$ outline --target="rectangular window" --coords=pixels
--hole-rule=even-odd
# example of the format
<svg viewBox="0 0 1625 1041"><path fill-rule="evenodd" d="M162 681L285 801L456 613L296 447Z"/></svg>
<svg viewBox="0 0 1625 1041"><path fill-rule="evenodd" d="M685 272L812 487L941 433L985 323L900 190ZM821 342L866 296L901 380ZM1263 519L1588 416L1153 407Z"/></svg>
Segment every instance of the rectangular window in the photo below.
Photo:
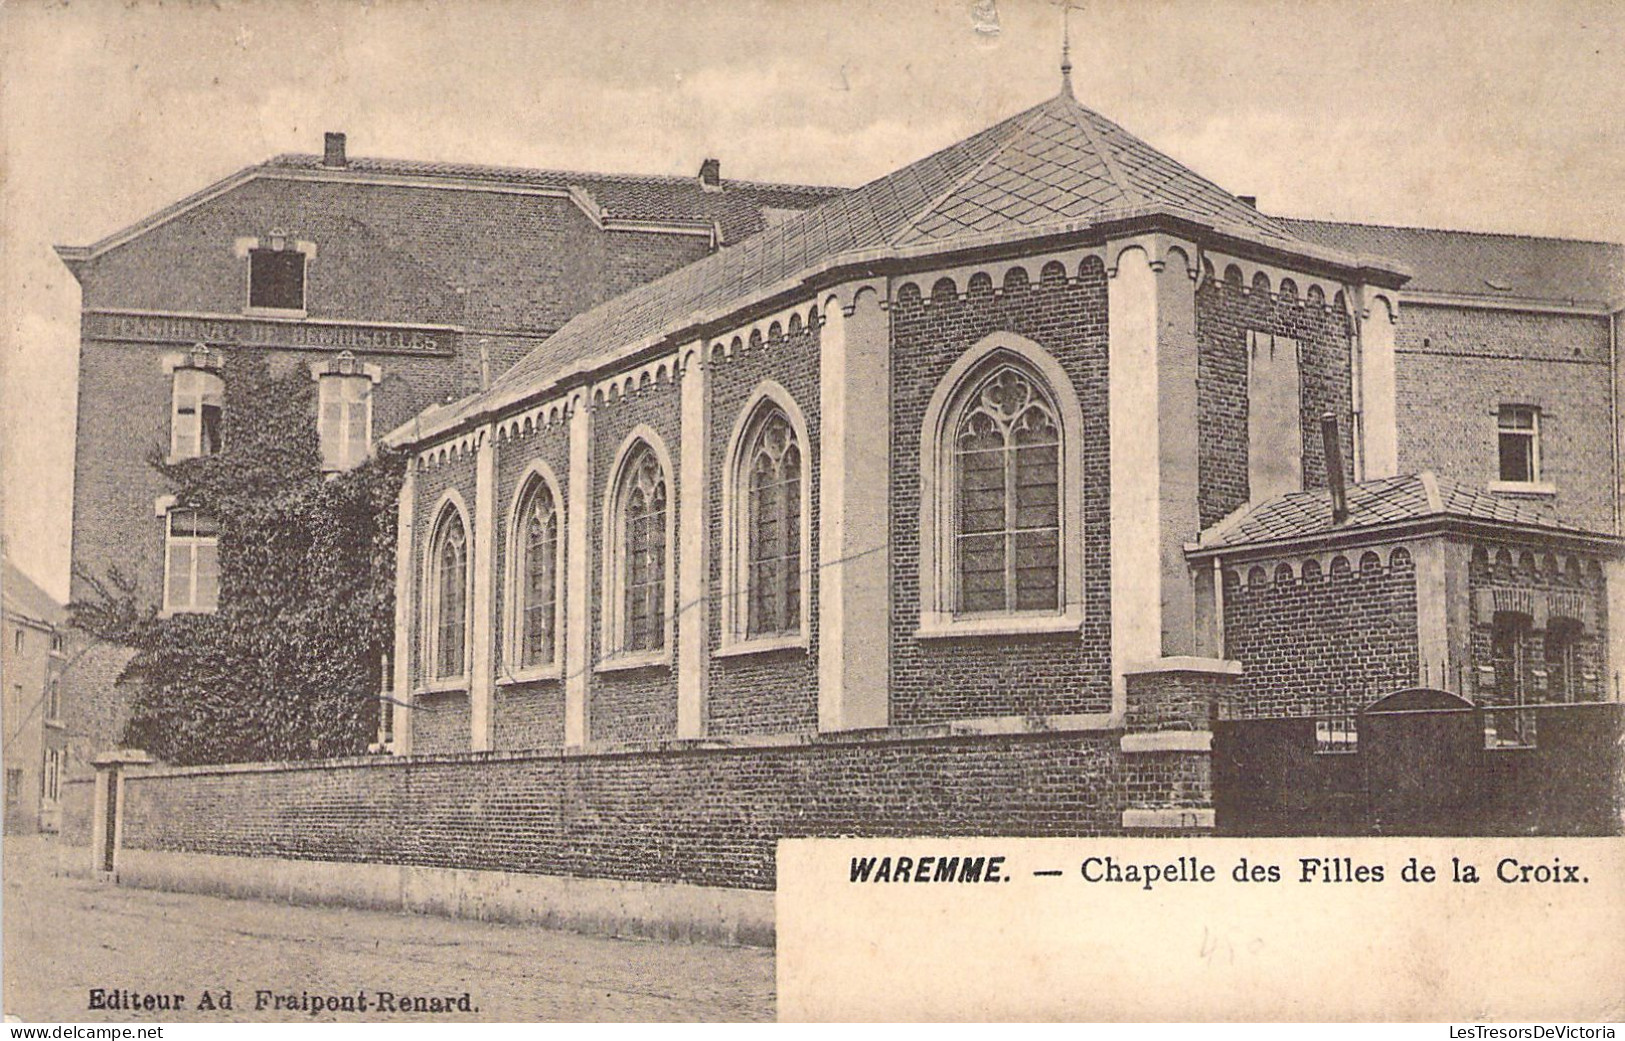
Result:
<svg viewBox="0 0 1625 1041"><path fill-rule="evenodd" d="M42 760L41 785L41 795L43 800L48 803L56 803L59 795L60 752L55 748L45 750Z"/></svg>
<svg viewBox="0 0 1625 1041"><path fill-rule="evenodd" d="M180 368L175 371L173 392L171 458L177 460L217 454L221 448L224 385L220 377L213 372L198 368Z"/></svg>
<svg viewBox="0 0 1625 1041"><path fill-rule="evenodd" d="M305 310L305 254L295 249L278 250L261 248L250 250L250 277L249 304L250 308L297 311Z"/></svg>
<svg viewBox="0 0 1625 1041"><path fill-rule="evenodd" d="M24 631L19 627L14 634L14 652L19 654L23 652L25 640Z"/></svg>
<svg viewBox="0 0 1625 1041"><path fill-rule="evenodd" d="M166 548L165 610L171 613L212 612L218 604L218 526L212 518L191 509L174 509L168 515L168 529Z"/></svg>
<svg viewBox="0 0 1625 1041"><path fill-rule="evenodd" d="M6 773L6 800L8 805L16 803L20 795L20 786L22 772L20 768L7 768Z"/></svg>
<svg viewBox="0 0 1625 1041"><path fill-rule="evenodd" d="M332 472L350 469L368 459L371 428L370 413L372 382L366 375L344 375L322 375L319 380L319 414L318 423L324 472Z"/></svg>
<svg viewBox="0 0 1625 1041"><path fill-rule="evenodd" d="M1302 466L1303 447L1299 342L1295 340L1256 331L1249 334L1247 403L1248 413L1248 472L1250 501L1256 502L1303 489Z"/></svg>
<svg viewBox="0 0 1625 1041"><path fill-rule="evenodd" d="M60 719L60 677L53 677L48 681L46 713L45 718L48 721L55 721Z"/></svg>
<svg viewBox="0 0 1625 1041"><path fill-rule="evenodd" d="M1503 405L1498 411L1499 480L1507 482L1534 483L1540 479L1539 409L1533 407Z"/></svg>

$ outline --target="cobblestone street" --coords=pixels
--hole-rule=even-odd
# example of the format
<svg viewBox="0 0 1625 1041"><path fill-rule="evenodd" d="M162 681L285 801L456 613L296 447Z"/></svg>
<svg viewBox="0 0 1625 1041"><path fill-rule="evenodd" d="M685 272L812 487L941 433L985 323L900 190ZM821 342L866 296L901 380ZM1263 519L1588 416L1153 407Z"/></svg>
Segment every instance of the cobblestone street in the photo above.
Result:
<svg viewBox="0 0 1625 1041"><path fill-rule="evenodd" d="M770 950L621 941L525 927L388 913L302 906L130 889L52 875L56 849L47 838L5 839L4 874L4 1012L27 1021L301 1021L391 1020L576 1021L769 1020L774 1014L774 960ZM256 1010L256 991L293 996L391 993L426 996L470 994L472 1013L408 1014ZM187 997L181 1012L101 1011L87 1008L92 988ZM195 1010L205 989L216 998L229 989L233 1008L210 1013Z"/></svg>

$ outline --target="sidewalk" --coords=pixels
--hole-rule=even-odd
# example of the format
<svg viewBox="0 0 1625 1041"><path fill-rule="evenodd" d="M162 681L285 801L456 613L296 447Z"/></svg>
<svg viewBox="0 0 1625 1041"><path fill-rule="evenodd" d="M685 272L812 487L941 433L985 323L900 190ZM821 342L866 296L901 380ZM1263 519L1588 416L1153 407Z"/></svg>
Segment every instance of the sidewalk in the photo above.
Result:
<svg viewBox="0 0 1625 1041"><path fill-rule="evenodd" d="M613 940L522 926L138 890L54 876L55 850L47 837L7 837L4 844L4 1013L32 1022L149 1021L567 1021L770 1020L774 1013L774 967L772 951ZM380 1011L321 1013L255 1008L257 990L293 997L366 994L374 1006L380 990L397 995L468 997L476 1012L394 1014ZM184 1011L102 1011L89 1009L91 989L184 996ZM196 1007L206 989L216 999L229 989L233 1009L199 1013Z"/></svg>

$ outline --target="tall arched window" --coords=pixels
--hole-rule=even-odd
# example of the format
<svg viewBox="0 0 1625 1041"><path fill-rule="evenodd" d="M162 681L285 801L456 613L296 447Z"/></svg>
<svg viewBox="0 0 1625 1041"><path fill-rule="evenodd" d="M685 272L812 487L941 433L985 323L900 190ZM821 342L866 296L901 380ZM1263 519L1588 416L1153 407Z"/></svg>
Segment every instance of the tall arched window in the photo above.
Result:
<svg viewBox="0 0 1625 1041"><path fill-rule="evenodd" d="M1060 428L1056 408L1041 385L1026 370L1002 363L983 375L965 400L954 431L955 570L958 614L1057 610L1060 581Z"/></svg>
<svg viewBox="0 0 1625 1041"><path fill-rule="evenodd" d="M428 584L426 600L429 611L425 660L430 664L433 680L455 679L464 675L466 667L468 552L467 536L461 513L449 503L443 510L431 541L427 572Z"/></svg>
<svg viewBox="0 0 1625 1041"><path fill-rule="evenodd" d="M801 454L788 420L781 409L767 409L750 447L748 480L749 582L747 634L751 636L779 635L800 629L801 557Z"/></svg>
<svg viewBox="0 0 1625 1041"><path fill-rule="evenodd" d="M609 522L604 629L606 656L637 659L662 655L667 649L670 522L668 478L664 462L648 441L638 437L623 452L611 496L612 511Z"/></svg>
<svg viewBox="0 0 1625 1041"><path fill-rule="evenodd" d="M809 547L806 512L809 504L805 424L791 397L777 384L767 380L743 410L731 442L723 495L723 642L741 650L804 645L807 607L804 571Z"/></svg>
<svg viewBox="0 0 1625 1041"><path fill-rule="evenodd" d="M522 670L546 667L557 662L559 587L560 508L551 483L539 473L532 476L524 486L514 515L512 549L514 561L510 581L511 614L509 663Z"/></svg>
<svg viewBox="0 0 1625 1041"><path fill-rule="evenodd" d="M1082 620L1082 550L1081 413L1068 375L1040 346L1010 334L995 334L971 350L952 368L930 402L922 435L921 634L927 636L978 632L1061 631L1075 628Z"/></svg>

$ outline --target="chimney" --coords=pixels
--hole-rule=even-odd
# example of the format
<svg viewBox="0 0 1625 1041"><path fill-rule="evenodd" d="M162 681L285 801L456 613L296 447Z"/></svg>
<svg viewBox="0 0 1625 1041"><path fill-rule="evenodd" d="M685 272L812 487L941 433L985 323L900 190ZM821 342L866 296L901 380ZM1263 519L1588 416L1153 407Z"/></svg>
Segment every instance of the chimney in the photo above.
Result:
<svg viewBox="0 0 1625 1041"><path fill-rule="evenodd" d="M699 173L699 178L704 189L709 190L721 190L720 175L720 160L715 158L706 158L702 163Z"/></svg>
<svg viewBox="0 0 1625 1041"><path fill-rule="evenodd" d="M1347 497L1337 417L1333 412L1327 412L1320 418L1328 483L1331 496L1333 525L1344 524L1348 517Z"/></svg>
<svg viewBox="0 0 1625 1041"><path fill-rule="evenodd" d="M1253 209L1257 210L1257 196L1253 195L1241 195L1237 197L1239 201Z"/></svg>
<svg viewBox="0 0 1625 1041"><path fill-rule="evenodd" d="M343 168L347 166L346 145L346 135L341 132L325 132L324 153L322 166L332 168Z"/></svg>

